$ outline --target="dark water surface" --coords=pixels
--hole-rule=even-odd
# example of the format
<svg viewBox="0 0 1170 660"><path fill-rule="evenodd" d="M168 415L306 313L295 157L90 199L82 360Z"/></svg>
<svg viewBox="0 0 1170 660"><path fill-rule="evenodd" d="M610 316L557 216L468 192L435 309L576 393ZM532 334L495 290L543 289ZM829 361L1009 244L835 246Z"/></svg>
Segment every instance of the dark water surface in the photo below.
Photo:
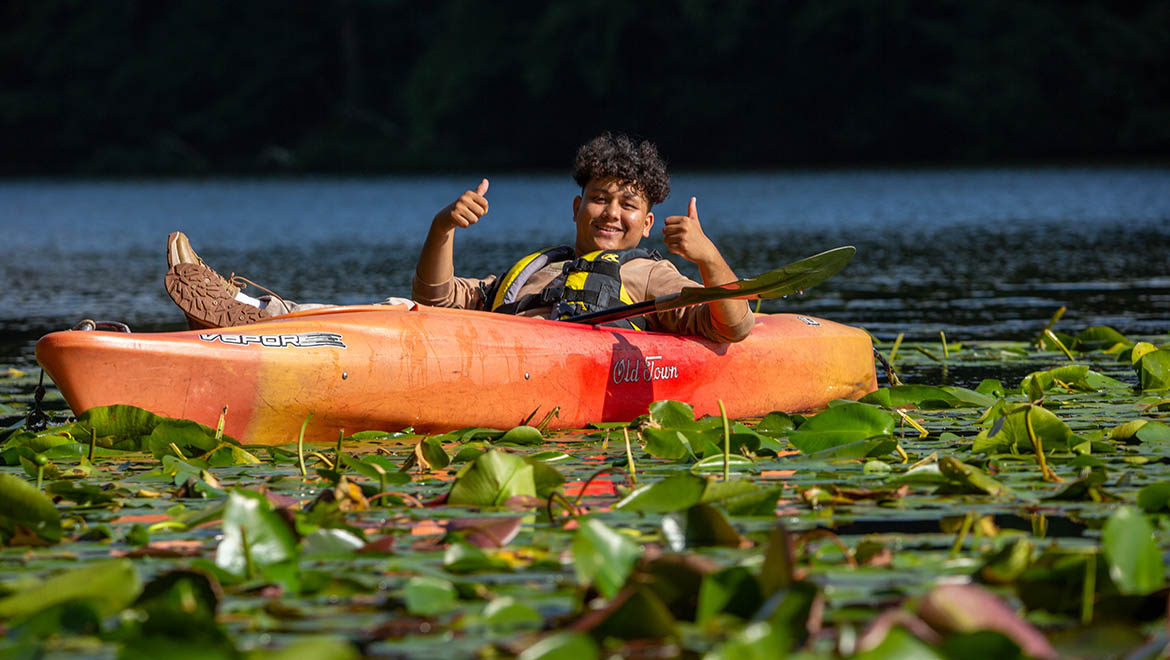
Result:
<svg viewBox="0 0 1170 660"><path fill-rule="evenodd" d="M932 339L945 329L949 341L1032 338L1061 304L1070 308L1061 326L1073 329L1106 323L1131 336L1170 332L1170 168L1073 168L681 174L674 177L672 197L655 211L660 220L648 245L660 248L661 217L685 211L688 197L696 195L703 224L740 276L753 275L837 245L856 244L858 256L844 271L798 299L765 303L765 311L795 310L862 326L884 340L904 331L909 339ZM10 181L0 183L0 232L4 247L0 268L0 365L30 366L37 337L87 318L124 321L140 331L179 329L183 319L163 290L166 234L185 230L197 251L222 274L240 273L295 301L355 303L408 294L410 277L423 236L435 211L478 182L476 177L356 179L113 181ZM456 238L457 273L476 276L502 270L531 249L572 240L571 202L577 189L564 175L511 175L491 178L489 215Z"/></svg>

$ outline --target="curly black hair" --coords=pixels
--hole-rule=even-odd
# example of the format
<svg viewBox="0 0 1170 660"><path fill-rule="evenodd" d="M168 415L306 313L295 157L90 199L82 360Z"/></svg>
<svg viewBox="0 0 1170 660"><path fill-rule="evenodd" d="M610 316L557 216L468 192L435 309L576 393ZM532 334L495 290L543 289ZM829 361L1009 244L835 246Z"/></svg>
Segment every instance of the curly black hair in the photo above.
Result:
<svg viewBox="0 0 1170 660"><path fill-rule="evenodd" d="M637 142L626 134L606 132L581 146L577 151L572 170L573 179L583 189L592 179L615 178L622 182L631 184L643 194L651 206L663 202L670 193L670 178L665 164L654 144L645 140Z"/></svg>

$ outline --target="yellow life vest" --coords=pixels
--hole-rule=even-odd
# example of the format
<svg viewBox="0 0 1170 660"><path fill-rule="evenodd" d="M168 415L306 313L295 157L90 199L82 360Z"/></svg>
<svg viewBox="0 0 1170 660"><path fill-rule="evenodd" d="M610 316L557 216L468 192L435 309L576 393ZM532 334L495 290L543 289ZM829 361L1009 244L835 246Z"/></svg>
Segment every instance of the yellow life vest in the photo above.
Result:
<svg viewBox="0 0 1170 660"><path fill-rule="evenodd" d="M575 250L567 245L541 249L521 259L483 293L485 301L490 301L490 311L513 314L536 307L552 307L550 318L563 320L575 315L634 303L621 281L620 270L622 264L635 258L661 259L657 252L640 249L595 251L574 259ZM518 298L519 291L532 275L549 264L565 260L561 275L537 294ZM643 330L646 322L640 318L617 321L605 325Z"/></svg>

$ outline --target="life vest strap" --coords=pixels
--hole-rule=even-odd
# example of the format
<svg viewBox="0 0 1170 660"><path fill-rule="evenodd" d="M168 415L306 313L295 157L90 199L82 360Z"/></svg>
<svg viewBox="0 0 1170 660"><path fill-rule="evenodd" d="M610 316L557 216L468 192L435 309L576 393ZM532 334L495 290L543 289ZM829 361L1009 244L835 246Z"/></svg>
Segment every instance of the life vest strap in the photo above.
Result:
<svg viewBox="0 0 1170 660"><path fill-rule="evenodd" d="M621 266L629 260L637 258L662 259L657 252L637 248L626 250L600 250L573 259L574 249L567 245L540 250L521 259L496 281L491 288L482 292L485 304L493 311L513 314L537 307L552 307L550 318L559 319L633 302L626 291L621 279ZM549 264L565 260L561 275L538 293L519 297L519 291L533 274ZM606 325L642 330L646 323L643 317L612 322Z"/></svg>

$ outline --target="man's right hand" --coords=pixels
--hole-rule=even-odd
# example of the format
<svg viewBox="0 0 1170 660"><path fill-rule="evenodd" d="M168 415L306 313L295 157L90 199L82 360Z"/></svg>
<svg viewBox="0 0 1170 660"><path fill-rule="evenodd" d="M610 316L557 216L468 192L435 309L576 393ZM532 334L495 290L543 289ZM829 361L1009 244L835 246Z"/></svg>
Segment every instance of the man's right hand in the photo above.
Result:
<svg viewBox="0 0 1170 660"><path fill-rule="evenodd" d="M477 223L479 219L488 212L488 202L485 196L489 186L489 181L485 177L475 190L468 190L452 203L440 210L433 220L433 227L445 230L452 230L458 228L464 228Z"/></svg>

